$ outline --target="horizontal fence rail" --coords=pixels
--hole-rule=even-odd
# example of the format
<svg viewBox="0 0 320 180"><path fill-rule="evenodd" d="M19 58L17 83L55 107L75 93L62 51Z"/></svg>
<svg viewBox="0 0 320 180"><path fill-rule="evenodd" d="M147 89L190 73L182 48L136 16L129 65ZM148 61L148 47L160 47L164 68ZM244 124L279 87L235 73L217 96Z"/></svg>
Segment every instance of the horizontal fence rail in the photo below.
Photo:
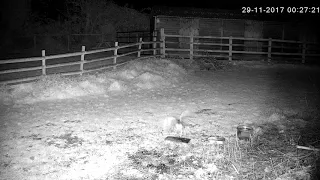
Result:
<svg viewBox="0 0 320 180"><path fill-rule="evenodd" d="M117 41L115 42L114 47L94 50L86 51L84 46L82 46L81 52L70 53L46 56L45 50L42 50L42 56L40 57L25 58L5 60L0 60L0 85L10 84L14 84L37 80L42 76L53 74L70 75L79 75L109 69L116 69L117 67L126 63L133 59L142 58L142 53L146 52L143 57L154 57L159 55L161 41L157 41L154 37L153 41L145 42L140 37L139 42L119 46ZM142 49L146 44L148 49ZM129 51L125 51L125 49L130 49ZM148 46L151 45L151 48Z"/></svg>
<svg viewBox="0 0 320 180"><path fill-rule="evenodd" d="M286 40L282 40L267 38L269 39L239 37L223 37L207 36L179 35L165 34L164 29L161 29L160 32L162 44L161 45L161 51L164 56L187 56L190 60L199 57L224 57L230 61L238 55L258 55L266 57L269 63L274 58L278 57L281 58L289 57L291 58L300 59L302 63L305 63L307 58L316 57L320 56L319 44L298 41Z"/></svg>

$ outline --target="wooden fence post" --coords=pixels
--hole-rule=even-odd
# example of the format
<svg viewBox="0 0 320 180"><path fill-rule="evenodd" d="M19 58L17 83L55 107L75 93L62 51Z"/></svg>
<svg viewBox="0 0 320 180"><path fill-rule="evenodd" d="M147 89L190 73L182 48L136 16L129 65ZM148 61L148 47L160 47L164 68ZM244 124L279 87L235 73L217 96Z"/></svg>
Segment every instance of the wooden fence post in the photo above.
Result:
<svg viewBox="0 0 320 180"><path fill-rule="evenodd" d="M84 68L83 70L84 64L85 57L84 59L85 53L85 46L82 46L81 52L82 51L81 57L80 70L81 71L80 75L82 76L83 72Z"/></svg>
<svg viewBox="0 0 320 180"><path fill-rule="evenodd" d="M271 60L272 46L272 38L269 38L268 43L268 62L269 64Z"/></svg>
<svg viewBox="0 0 320 180"><path fill-rule="evenodd" d="M156 55L156 50L155 49L157 48L157 44L155 43L157 39L157 32L155 31L154 30L152 40L154 43L152 45L153 51L153 55Z"/></svg>
<svg viewBox="0 0 320 180"><path fill-rule="evenodd" d="M142 43L142 38L140 38L139 41L138 52L137 56L138 58L141 57L141 51L142 45L143 41Z"/></svg>
<svg viewBox="0 0 320 180"><path fill-rule="evenodd" d="M42 60L42 75L44 75L45 77L46 73L46 56L45 58L46 54L45 56L45 50L42 50L42 55L43 59Z"/></svg>
<svg viewBox="0 0 320 180"><path fill-rule="evenodd" d="M115 42L115 48L114 53L113 64L114 64L113 68L115 71L117 62L118 48L118 42Z"/></svg>
<svg viewBox="0 0 320 180"><path fill-rule="evenodd" d="M302 48L302 63L304 64L305 63L306 53L306 46L307 48L306 43L304 40Z"/></svg>
<svg viewBox="0 0 320 180"><path fill-rule="evenodd" d="M161 28L161 31L160 38L162 42L161 43L161 57L164 58L165 58L165 47L166 49L165 44L165 37L164 28Z"/></svg>
<svg viewBox="0 0 320 180"><path fill-rule="evenodd" d="M193 33L191 33L190 38L190 55L189 56L190 60L193 60L193 56L194 52L193 53L194 49L193 44L194 40Z"/></svg>
<svg viewBox="0 0 320 180"><path fill-rule="evenodd" d="M230 36L229 39L229 64L232 60L232 36Z"/></svg>

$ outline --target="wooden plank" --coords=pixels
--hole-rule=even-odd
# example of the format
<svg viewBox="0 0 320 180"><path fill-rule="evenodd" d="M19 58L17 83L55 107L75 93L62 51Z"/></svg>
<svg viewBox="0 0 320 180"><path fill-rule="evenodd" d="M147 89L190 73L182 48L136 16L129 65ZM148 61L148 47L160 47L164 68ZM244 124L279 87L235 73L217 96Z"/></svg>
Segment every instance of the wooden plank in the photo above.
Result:
<svg viewBox="0 0 320 180"><path fill-rule="evenodd" d="M42 58L43 56L42 63L42 75L46 75L46 61L45 50L42 50Z"/></svg>
<svg viewBox="0 0 320 180"><path fill-rule="evenodd" d="M0 60L0 64L4 64L17 63L26 62L39 61L43 59L42 57L35 57L31 58L22 58L16 59L4 60Z"/></svg>
<svg viewBox="0 0 320 180"><path fill-rule="evenodd" d="M36 76L38 77L34 77L19 79L4 81L0 82L0 84L4 85L8 85L13 84L21 83L25 82L38 80L40 77L41 76Z"/></svg>
<svg viewBox="0 0 320 180"><path fill-rule="evenodd" d="M41 70L42 69L41 65L40 67L25 68L16 69L10 70L8 70L0 71L0 74L5 74L12 73L21 72L28 71Z"/></svg>
<svg viewBox="0 0 320 180"><path fill-rule="evenodd" d="M177 51L188 52L191 50L187 49L173 48L166 48L166 51Z"/></svg>
<svg viewBox="0 0 320 180"><path fill-rule="evenodd" d="M137 51L132 51L124 54L118 55L116 56L118 57L122 57L127 56L133 54L135 54L139 52L139 50L135 50Z"/></svg>
<svg viewBox="0 0 320 180"><path fill-rule="evenodd" d="M113 58L118 57L118 55L116 56L112 56L100 58L99 58L93 60L87 61L86 60L84 64L86 64L94 62L106 60L111 59L115 59Z"/></svg>
<svg viewBox="0 0 320 180"><path fill-rule="evenodd" d="M130 47L132 47L140 45L139 41L138 43L133 43L126 45L119 46L118 50L119 49L122 49Z"/></svg>
<svg viewBox="0 0 320 180"><path fill-rule="evenodd" d="M166 35L163 28L162 27L160 33L160 37L161 39L159 40L163 42L160 44L161 50L162 58L164 58L166 53L166 44L165 46Z"/></svg>
<svg viewBox="0 0 320 180"><path fill-rule="evenodd" d="M155 44L159 43L162 43L162 41L158 41L144 42L143 40L142 44L145 45L157 43Z"/></svg>
<svg viewBox="0 0 320 180"><path fill-rule="evenodd" d="M79 56L83 53L81 52L77 52L73 53L68 53L64 54L54 55L46 56L46 59L53 59L62 58L75 56Z"/></svg>
<svg viewBox="0 0 320 180"><path fill-rule="evenodd" d="M272 40L273 39L269 38L268 45L268 62L272 61L271 60L272 48Z"/></svg>
<svg viewBox="0 0 320 180"><path fill-rule="evenodd" d="M110 48L100 49L87 51L86 50L86 54L92 54L104 52L108 51L112 51L116 48L114 47Z"/></svg>
<svg viewBox="0 0 320 180"><path fill-rule="evenodd" d="M229 55L228 53L229 57L229 61L232 61L232 40L233 40L231 36L229 38Z"/></svg>
<svg viewBox="0 0 320 180"><path fill-rule="evenodd" d="M80 62L81 60L80 65L80 71L83 72L83 67L85 60L85 56L84 58L85 54L85 46L82 46L82 48L81 52L82 50L81 58Z"/></svg>
<svg viewBox="0 0 320 180"><path fill-rule="evenodd" d="M211 58L221 57L228 58L228 55L208 55L210 56L207 55L195 54L194 57L213 57Z"/></svg>
<svg viewBox="0 0 320 180"><path fill-rule="evenodd" d="M193 59L193 55L194 51L193 44L194 39L192 35L190 37L190 55L189 57L192 61Z"/></svg>
<svg viewBox="0 0 320 180"><path fill-rule="evenodd" d="M141 37L139 40L138 52L137 57L139 58L141 55L142 39Z"/></svg>
<svg viewBox="0 0 320 180"><path fill-rule="evenodd" d="M83 64L79 61L77 62L65 63L61 64L47 65L46 67L47 69L50 68L62 67L67 66L75 65L79 65Z"/></svg>
<svg viewBox="0 0 320 180"><path fill-rule="evenodd" d="M206 45L219 46L229 46L229 44L217 43L203 43L199 42L201 43L198 42L193 44L198 45Z"/></svg>

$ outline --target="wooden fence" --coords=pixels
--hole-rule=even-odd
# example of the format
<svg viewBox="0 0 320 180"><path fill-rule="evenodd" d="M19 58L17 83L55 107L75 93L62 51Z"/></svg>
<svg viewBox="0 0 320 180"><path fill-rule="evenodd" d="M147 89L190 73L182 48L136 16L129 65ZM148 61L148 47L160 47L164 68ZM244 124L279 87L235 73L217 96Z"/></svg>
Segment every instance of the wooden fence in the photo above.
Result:
<svg viewBox="0 0 320 180"><path fill-rule="evenodd" d="M316 44L304 42L284 40L234 37L193 36L171 35L164 33L164 29L161 29L160 38L154 37L152 41L143 42L141 37L138 42L122 45L115 42L114 47L87 51L83 45L80 52L46 56L44 49L42 52L42 56L38 57L6 60L0 60L0 84L13 84L36 80L43 76L52 74L73 75L81 75L87 73L94 72L110 68L115 69L119 66L135 58L139 58L143 55L146 57L159 56L163 57L175 55L186 55L191 59L195 59L198 57L223 57L230 61L238 54L242 54L261 55L266 57L269 62L276 56L284 57L289 56L298 56L304 64L308 57L320 57ZM252 51L253 44L257 49ZM134 57L132 57L133 54L138 54Z"/></svg>
<svg viewBox="0 0 320 180"><path fill-rule="evenodd" d="M320 56L319 48L319 44L297 41L270 39L249 38L239 37L225 37L203 36L191 36L165 34L163 29L160 30L161 50L161 54L164 56L186 56L191 59L199 57L219 57L227 59L230 61L238 55L256 55L265 57L269 62L274 59L279 58L281 62L286 57L294 59L299 59L303 63L305 63L307 58L316 58Z"/></svg>
<svg viewBox="0 0 320 180"><path fill-rule="evenodd" d="M38 57L4 60L0 60L0 84L13 84L37 80L42 76L59 73L66 76L71 75L81 75L87 73L99 71L111 68L115 69L119 66L122 65L135 58L140 58L142 53L148 51L152 52L149 57L157 56L160 49L159 47L161 42L153 38L153 41L143 42L141 37L139 42L119 46L117 41L115 42L114 47L109 48L86 51L83 45L81 52L63 54L46 56L45 50L42 50L42 56ZM133 51L122 53L119 52L127 48L132 49L132 47L137 47ZM151 44L153 48L143 49L143 45L149 45ZM135 53L136 57L132 57Z"/></svg>

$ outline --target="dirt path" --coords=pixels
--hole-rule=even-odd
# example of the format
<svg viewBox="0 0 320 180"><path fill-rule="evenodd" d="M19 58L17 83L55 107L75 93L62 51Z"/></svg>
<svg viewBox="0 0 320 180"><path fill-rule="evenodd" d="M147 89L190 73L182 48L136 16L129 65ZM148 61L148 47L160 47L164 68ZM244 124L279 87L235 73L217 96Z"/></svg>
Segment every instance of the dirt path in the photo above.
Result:
<svg viewBox="0 0 320 180"><path fill-rule="evenodd" d="M244 67L243 66L225 71L205 72L198 72L186 82L178 84L174 87L170 87L152 90L142 90L115 94L108 97L102 96L95 96L83 97L74 99L36 103L32 105L18 105L6 108L1 114L0 131L1 157L0 179L103 179L120 172L124 164L128 163L127 154L140 148L157 147L163 143L163 136L161 132L161 119L170 116L176 116L187 109L197 112L204 109L210 109L210 113L197 114L190 118L198 125L187 136L195 140L202 134L206 134L226 136L234 135L236 126L244 122L251 122L255 123L267 120L273 113L281 111L287 115L309 115L317 112L319 103L319 83L316 77L320 77L320 73L313 68L284 68Z"/></svg>

